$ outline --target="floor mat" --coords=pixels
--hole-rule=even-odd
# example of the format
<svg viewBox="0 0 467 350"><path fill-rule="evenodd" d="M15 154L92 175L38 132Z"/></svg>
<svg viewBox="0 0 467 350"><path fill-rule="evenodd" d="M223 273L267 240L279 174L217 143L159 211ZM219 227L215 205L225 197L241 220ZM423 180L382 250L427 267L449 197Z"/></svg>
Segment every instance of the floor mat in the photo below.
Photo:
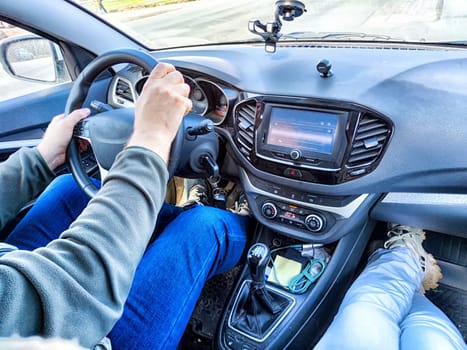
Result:
<svg viewBox="0 0 467 350"><path fill-rule="evenodd" d="M239 266L221 275L216 276L207 282L205 286L180 344L178 350L207 350L212 348L211 344L214 337L219 320L221 316L226 302L241 270Z"/></svg>
<svg viewBox="0 0 467 350"><path fill-rule="evenodd" d="M460 330L465 342L467 342L467 292L446 285L440 284L438 288L430 291L426 293L426 296L446 314Z"/></svg>

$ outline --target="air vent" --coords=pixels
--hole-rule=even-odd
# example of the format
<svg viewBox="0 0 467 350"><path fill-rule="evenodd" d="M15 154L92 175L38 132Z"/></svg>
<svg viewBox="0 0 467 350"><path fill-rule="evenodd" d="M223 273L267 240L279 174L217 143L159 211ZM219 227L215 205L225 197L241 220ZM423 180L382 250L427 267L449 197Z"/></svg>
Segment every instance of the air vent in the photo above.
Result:
<svg viewBox="0 0 467 350"><path fill-rule="evenodd" d="M254 137L254 128L256 112L256 103L253 99L252 101L248 101L238 106L236 110L235 117L236 139L238 147L242 154L244 154L247 159L250 159L250 155L253 149Z"/></svg>
<svg viewBox="0 0 467 350"><path fill-rule="evenodd" d="M142 71L143 70L140 66L134 65L129 65L127 69L128 72L134 73L138 73Z"/></svg>
<svg viewBox="0 0 467 350"><path fill-rule="evenodd" d="M347 168L353 168L363 166L371 166L378 160L388 140L391 130L387 122L370 114L364 113L360 117L353 142L351 152L347 161Z"/></svg>
<svg viewBox="0 0 467 350"><path fill-rule="evenodd" d="M134 100L132 90L130 83L124 80L119 78L116 84L115 91L115 95L120 98L122 98L128 101L134 102Z"/></svg>

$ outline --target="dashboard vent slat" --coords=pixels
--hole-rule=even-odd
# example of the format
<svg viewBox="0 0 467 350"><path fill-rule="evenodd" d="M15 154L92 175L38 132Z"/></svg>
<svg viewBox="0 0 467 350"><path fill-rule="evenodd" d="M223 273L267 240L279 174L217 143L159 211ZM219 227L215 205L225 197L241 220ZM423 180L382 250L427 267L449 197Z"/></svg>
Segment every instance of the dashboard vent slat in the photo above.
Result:
<svg viewBox="0 0 467 350"><path fill-rule="evenodd" d="M236 107L235 120L235 139L239 148L241 153L248 159L250 159L250 154L253 150L254 138L254 127L256 115L256 101L248 101Z"/></svg>
<svg viewBox="0 0 467 350"><path fill-rule="evenodd" d="M116 96L132 102L134 102L132 91L130 84L124 80L120 79L118 79L115 89L115 94Z"/></svg>
<svg viewBox="0 0 467 350"><path fill-rule="evenodd" d="M347 167L351 169L357 167L369 168L379 160L387 142L391 132L390 125L385 121L375 116L368 113L364 113L360 117L354 137L351 151L346 163Z"/></svg>

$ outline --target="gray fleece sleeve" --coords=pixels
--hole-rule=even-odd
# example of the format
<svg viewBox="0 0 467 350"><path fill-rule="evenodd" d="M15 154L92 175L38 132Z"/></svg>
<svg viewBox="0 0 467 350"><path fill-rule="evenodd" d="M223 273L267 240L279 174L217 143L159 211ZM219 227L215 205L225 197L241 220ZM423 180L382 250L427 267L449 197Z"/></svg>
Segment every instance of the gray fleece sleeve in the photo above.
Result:
<svg viewBox="0 0 467 350"><path fill-rule="evenodd" d="M61 236L46 247L31 252L17 251L6 254L0 258L0 336L8 336L15 333L25 336L33 334L66 338L77 338L84 347L91 347L106 336L120 316L132 283L134 273L153 231L158 213L163 202L168 176L166 165L158 155L146 149L130 147L119 154L100 191L74 223Z"/></svg>
<svg viewBox="0 0 467 350"><path fill-rule="evenodd" d="M37 149L23 148L13 154L5 161L0 164L0 228L4 227L7 222L14 218L20 209L29 201L39 194L54 177L54 173L48 166L40 154Z"/></svg>

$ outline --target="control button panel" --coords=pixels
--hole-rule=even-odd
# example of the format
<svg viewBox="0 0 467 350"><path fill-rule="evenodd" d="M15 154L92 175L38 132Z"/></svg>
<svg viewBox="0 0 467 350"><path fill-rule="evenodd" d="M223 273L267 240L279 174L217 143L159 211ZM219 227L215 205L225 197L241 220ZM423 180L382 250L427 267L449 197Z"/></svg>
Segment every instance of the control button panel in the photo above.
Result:
<svg viewBox="0 0 467 350"><path fill-rule="evenodd" d="M328 221L325 215L315 210L312 210L294 205L265 198L263 198L259 203L261 210L261 214L267 219L286 225L316 233L324 231L326 229Z"/></svg>

